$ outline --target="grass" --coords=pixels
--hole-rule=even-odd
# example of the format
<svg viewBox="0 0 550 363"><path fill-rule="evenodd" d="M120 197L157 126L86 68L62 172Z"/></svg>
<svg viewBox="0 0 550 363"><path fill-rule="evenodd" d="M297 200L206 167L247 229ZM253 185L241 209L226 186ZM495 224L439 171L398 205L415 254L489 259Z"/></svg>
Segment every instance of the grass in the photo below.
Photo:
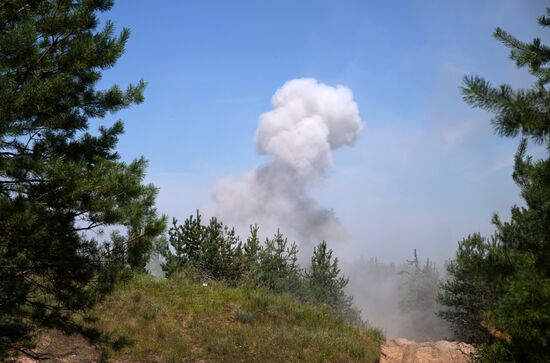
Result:
<svg viewBox="0 0 550 363"><path fill-rule="evenodd" d="M383 336L379 330L350 324L330 312L328 308L301 303L289 296L273 294L263 289L245 287L231 288L216 282L208 282L208 286L182 275L167 279L145 276L138 276L118 287L112 295L94 310L98 317L95 327L107 333L113 338L131 342L116 351L105 347L104 355L116 360L171 362L375 362L379 357Z"/></svg>

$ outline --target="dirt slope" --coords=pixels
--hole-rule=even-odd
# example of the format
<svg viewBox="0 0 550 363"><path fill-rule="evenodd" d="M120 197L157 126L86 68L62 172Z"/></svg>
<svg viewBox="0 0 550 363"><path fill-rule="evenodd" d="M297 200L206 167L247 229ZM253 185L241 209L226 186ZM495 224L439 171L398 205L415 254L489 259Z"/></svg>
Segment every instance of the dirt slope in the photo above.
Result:
<svg viewBox="0 0 550 363"><path fill-rule="evenodd" d="M466 363L470 362L469 356L475 351L471 345L464 343L444 341L428 342L416 342L401 338L386 341L382 348L382 353L380 363Z"/></svg>

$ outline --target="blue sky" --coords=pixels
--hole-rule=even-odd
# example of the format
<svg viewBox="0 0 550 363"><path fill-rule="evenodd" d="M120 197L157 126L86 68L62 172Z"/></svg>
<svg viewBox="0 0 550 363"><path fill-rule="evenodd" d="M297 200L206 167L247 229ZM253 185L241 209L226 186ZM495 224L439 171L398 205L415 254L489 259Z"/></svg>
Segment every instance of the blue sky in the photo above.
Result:
<svg viewBox="0 0 550 363"><path fill-rule="evenodd" d="M535 22L549 3L541 0L445 1L431 0L391 1L140 1L118 0L112 10L101 17L114 21L118 29L129 27L132 33L125 53L113 69L106 71L100 86L123 85L143 79L148 82L144 103L107 118L104 124L120 118L125 122L126 134L120 139L119 150L125 161L143 155L149 160L148 179L161 188L157 206L161 211L181 220L194 210L207 204L215 181L230 176L236 177L266 162L266 157L257 155L254 137L259 115L269 110L273 93L290 79L310 77L329 85L346 84L353 92L365 127L355 146L335 151L334 165L323 182L308 192L323 206L334 210L350 234L346 241L333 241L333 247L342 257L377 256L386 261L403 261L417 247L420 256L442 261L452 255L459 239L472 232L491 232L490 219L493 211L507 217L510 205L518 202L518 191L510 177L517 140L505 140L494 135L489 122L491 115L463 104L458 89L464 74L480 74L495 83L507 82L515 86L528 86L533 79L509 61L507 49L491 37L497 25L523 40L546 36Z"/></svg>

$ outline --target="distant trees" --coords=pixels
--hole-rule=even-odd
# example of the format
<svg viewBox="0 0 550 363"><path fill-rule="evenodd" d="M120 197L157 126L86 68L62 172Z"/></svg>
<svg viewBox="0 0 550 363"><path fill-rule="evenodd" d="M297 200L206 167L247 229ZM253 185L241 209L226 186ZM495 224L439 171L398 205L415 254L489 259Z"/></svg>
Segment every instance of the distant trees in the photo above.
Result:
<svg viewBox="0 0 550 363"><path fill-rule="evenodd" d="M521 42L498 27L494 36L511 49L510 57L520 69L526 67L537 80L531 88L514 90L507 84L495 87L479 76L466 76L462 90L465 101L472 105L495 113L492 123L499 134L506 137L522 136L515 160L513 178L520 189L526 207L512 206L510 222L503 222L495 214L493 221L496 228L495 235L489 240L474 235L460 242L456 258L449 268L450 281L443 286L444 290L441 301L450 309L443 316L453 323L458 330L475 342L482 343L477 360L487 362L550 362L550 155L537 160L527 154L528 140L544 145L550 153L550 95L547 89L550 78L550 48L536 38L530 43ZM467 315L468 309L476 307L482 311L465 319L460 317ZM550 17L544 16L539 19L539 24L545 27L550 26Z"/></svg>
<svg viewBox="0 0 550 363"><path fill-rule="evenodd" d="M436 315L441 307L437 300L441 281L439 272L435 264L428 259L424 264L418 258L416 249L415 248L412 260L407 260L407 264L403 267L399 273L402 280L399 287L399 309L401 314L406 317L408 322L411 326L410 329L414 331L415 339L424 340L441 339L447 337L448 332L447 326L440 321Z"/></svg>
<svg viewBox="0 0 550 363"><path fill-rule="evenodd" d="M358 314L352 308L352 299L343 292L348 280L341 275L337 259L332 257L332 252L324 241L317 246L311 259L311 264L305 272L298 264L298 251L296 243L290 243L279 230L261 244L258 234L258 226L251 226L248 239L244 244L233 229L226 226L215 218L211 218L208 224L203 224L198 210L195 216L191 215L180 226L175 219L169 231L169 238L160 250L164 261L162 267L167 275L172 275L183 269L196 268L210 277L232 284L250 284L263 287L279 293L288 293L300 299L318 304L328 304L332 309L349 317L358 318Z"/></svg>
<svg viewBox="0 0 550 363"><path fill-rule="evenodd" d="M89 119L103 119L108 114L143 101L144 81L121 90L117 85L105 90L96 89L102 70L111 68L122 53L129 35L127 28L118 35L113 34L114 25L108 21L102 30L96 30L99 23L97 14L113 7L110 0L81 1L47 0L25 1L15 0L0 2L0 360L8 349L24 349L30 331L38 326L56 327L66 331L80 329L71 317L75 312L82 313L110 289L122 269L144 270L154 241L164 228L165 220L157 216L154 204L157 189L152 185L143 185L146 163L142 157L129 163L121 162L115 148L123 129L122 122L115 122L111 127L101 126L97 132L89 132ZM108 226L116 231L110 236L102 237L102 229Z"/></svg>

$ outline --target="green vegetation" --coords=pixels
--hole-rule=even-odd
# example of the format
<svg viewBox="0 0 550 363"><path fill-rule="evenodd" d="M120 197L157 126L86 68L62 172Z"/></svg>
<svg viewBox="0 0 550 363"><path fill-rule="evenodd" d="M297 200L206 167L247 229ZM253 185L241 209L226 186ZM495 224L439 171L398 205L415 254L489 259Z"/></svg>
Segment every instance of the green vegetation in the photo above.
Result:
<svg viewBox="0 0 550 363"><path fill-rule="evenodd" d="M351 309L351 297L345 295L343 290L347 285L350 280L340 275L340 269L338 265L338 259L332 257L332 250L327 249L327 244L324 240L314 250L310 266L305 275L308 288L312 297L312 301L320 301L325 303L337 311L343 311Z"/></svg>
<svg viewBox="0 0 550 363"><path fill-rule="evenodd" d="M212 217L208 224L203 224L201 214L197 211L195 216L191 215L180 226L175 219L169 231L169 238L161 247L160 252L165 261L162 266L167 276L172 276L183 269L196 268L211 278L232 285L248 285L266 288L276 293L287 293L303 301L328 305L333 311L357 323L362 323L358 311L352 307L352 298L344 293L344 289L348 283L348 279L341 276L337 258L333 258L332 253L324 240L315 248L309 268L305 271L298 265L298 249L295 243L290 244L281 232L277 231L272 238L267 238L262 244L258 237L258 226L252 226L247 241L243 243L233 229Z"/></svg>
<svg viewBox="0 0 550 363"><path fill-rule="evenodd" d="M118 36L113 34L114 25L108 21L102 30L98 30L98 13L109 10L113 4L112 0L74 1L16 1L0 2L0 224L0 360L10 351L30 352L34 344L32 336L37 329L52 328L68 333L78 332L97 342L105 342L107 330L137 343L124 353L138 359L159 355L166 361L193 357L256 360L330 360L335 361L374 360L378 354L379 332L365 328L355 314L356 324L348 324L352 300L342 292L347 283L325 242L317 248L308 275L298 266L296 244L289 244L280 231L262 244L257 237L258 227L252 228L250 236L244 244L234 231L214 217L204 226L198 213L179 226L175 220L167 240L162 238L166 223L164 216L159 218L154 206L157 189L152 185L143 185L146 163L143 157L130 163L121 162L115 148L124 126L119 122L90 131L89 120L102 120L106 115L143 101L144 81L129 86L124 92L117 85L103 91L95 89L102 71L112 67L123 51L130 32L125 28ZM159 248L169 280L156 280L151 277L132 277L142 273L155 247ZM213 280L207 288L183 278L181 272L193 268ZM90 325L93 314L109 319ZM90 309L107 296L107 300L90 313ZM117 282L120 288L109 296ZM303 302L316 302L317 308Z"/></svg>
<svg viewBox="0 0 550 363"><path fill-rule="evenodd" d="M248 276L249 280L257 285L266 287L276 292L284 292L298 294L303 287L302 273L297 262L297 255L298 251L295 242L288 246L288 240L278 231L271 239L267 238L263 247L260 243L257 252L257 258L258 262L253 270L249 271ZM323 304L323 301L318 302Z"/></svg>
<svg viewBox="0 0 550 363"><path fill-rule="evenodd" d="M526 67L537 81L531 88L515 90L508 85L493 87L488 81L476 76L465 77L463 90L464 98L469 104L495 113L492 123L499 134L506 137L523 136L516 155L513 177L521 192L525 207L512 206L510 222L502 222L496 214L492 220L496 228L495 234L489 240L475 234L460 242L456 258L449 266L450 279L443 287L441 302L450 308L441 315L455 325L458 334L480 345L477 360L483 362L550 362L550 155L537 160L527 154L528 140L544 145L550 153L549 93L546 88L550 80L550 48L536 38L530 43L522 42L497 27L495 37L511 49L510 57L520 69ZM542 16L538 23L544 27L550 26L550 17Z"/></svg>
<svg viewBox="0 0 550 363"><path fill-rule="evenodd" d="M83 313L111 288L117 277L127 269L143 271L155 239L165 229L165 220L157 217L154 202L157 191L154 186L143 184L146 161L141 158L129 163L121 162L115 148L123 129L121 121L89 132L89 119L97 120L143 100L144 81L129 86L124 92L117 85L103 91L95 89L102 71L112 67L123 51L130 32L125 28L117 37L113 33L113 24L108 22L102 30L96 30L99 22L97 13L112 8L111 0L75 1L60 0L44 1L13 0L0 2L0 360L7 348L23 348L30 332L37 326L54 326L67 331L80 329L71 318L74 312ZM103 227L115 228L117 232L105 237L100 234Z"/></svg>
<svg viewBox="0 0 550 363"><path fill-rule="evenodd" d="M454 328L455 337L463 341L479 344L488 344L491 340L491 334L483 324L485 311L496 298L496 291L501 285L500 281L494 280L486 266L487 259L498 248L495 240L488 241L479 234L472 234L460 242L454 259L447 264L447 270L450 278L443 284L439 298L440 302L450 308L439 313L440 317L450 322Z"/></svg>
<svg viewBox="0 0 550 363"><path fill-rule="evenodd" d="M235 362L375 362L379 356L379 349L384 336L377 330L347 323L341 316L335 315L329 307L303 303L286 294L275 294L265 289L247 286L229 287L222 283L205 279L188 271L183 271L167 279L138 275L128 282L122 283L108 299L96 308L95 312L99 319L93 327L109 333L113 339L125 340L130 342L118 351L108 349L103 353L108 357L134 361L147 361L174 362L178 361Z"/></svg>
<svg viewBox="0 0 550 363"><path fill-rule="evenodd" d="M177 220L173 219L173 225L169 230L169 237L168 242L160 246L160 252L165 261L162 266L166 274L170 276L185 267L192 266L199 269L216 279L227 281L234 281L240 278L241 242L234 230L229 228L215 218L211 219L207 225L202 224L201 216L197 210L196 216L191 216L185 220L184 225L178 225Z"/></svg>
<svg viewBox="0 0 550 363"><path fill-rule="evenodd" d="M279 231L262 242L254 225L245 242L232 229L214 217L204 225L198 212L179 225L175 219L165 240L166 218L158 216L154 206L157 189L144 183L146 161L141 158L125 164L114 149L123 130L121 121L90 131L89 120L100 121L109 114L143 101L144 81L122 90L117 85L105 90L95 89L103 71L114 66L129 38L128 28L115 36L111 22L98 31L98 13L111 9L113 0L15 0L0 2L0 360L13 351L27 352L33 346L32 333L39 329L81 333L95 340L105 356L136 360L174 361L189 360L222 361L376 361L383 335L363 322L344 290L348 283L326 242L321 242L314 250L310 265L303 269L298 263L298 248ZM507 85L496 87L478 76L465 77L463 90L465 102L495 113L493 123L500 136L522 137L515 159L514 177L526 206L513 206L510 222L493 217L496 233L488 239L474 233L460 242L455 258L447 266L449 278L442 286L438 301L446 307L439 315L452 324L458 337L479 346L476 359L481 362L550 362L550 155L538 160L527 154L528 141L544 145L550 153L550 98L547 88L550 78L550 48L537 39L525 44L498 28L494 35L508 47L518 67L527 67L537 81L531 88L516 90ZM410 315L419 336L438 335L432 319L440 274L432 263L421 266L416 255L404 271L400 295L400 312ZM156 247L160 253L167 280L145 275L145 267ZM538 19L541 26L550 27L550 16Z"/></svg>

